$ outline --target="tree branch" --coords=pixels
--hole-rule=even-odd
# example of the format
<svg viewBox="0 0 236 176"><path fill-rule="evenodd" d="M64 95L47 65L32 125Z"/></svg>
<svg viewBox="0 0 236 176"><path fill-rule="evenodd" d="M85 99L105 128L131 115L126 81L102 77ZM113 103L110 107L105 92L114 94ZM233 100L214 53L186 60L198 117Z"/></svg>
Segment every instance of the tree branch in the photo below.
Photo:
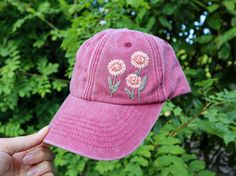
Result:
<svg viewBox="0 0 236 176"><path fill-rule="evenodd" d="M48 76L48 79L52 80L56 80L64 82L69 84L71 82L68 80L59 78ZM21 72L19 73L24 75L31 76L36 76L34 75L39 76L44 76L39 74L33 73Z"/></svg>
<svg viewBox="0 0 236 176"><path fill-rule="evenodd" d="M191 118L190 120L180 126L175 130L170 132L169 136L176 136L178 133L179 132L184 128L186 127L191 123L197 118L200 116L198 115L201 115L209 108L210 104L211 103L207 103L199 113Z"/></svg>

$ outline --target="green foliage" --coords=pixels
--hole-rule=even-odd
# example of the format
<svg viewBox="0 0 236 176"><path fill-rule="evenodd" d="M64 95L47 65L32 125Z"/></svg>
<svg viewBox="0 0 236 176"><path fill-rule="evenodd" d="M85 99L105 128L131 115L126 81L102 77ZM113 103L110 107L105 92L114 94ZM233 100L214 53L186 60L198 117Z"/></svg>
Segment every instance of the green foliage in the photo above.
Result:
<svg viewBox="0 0 236 176"><path fill-rule="evenodd" d="M0 5L0 41L0 136L15 136L29 134L47 125L62 102L68 94L69 82L74 64L75 53L82 43L97 32L107 28L127 28L147 32L158 36L169 42L174 48L181 64L192 88L192 94L180 97L166 102L158 121L144 143L133 153L124 159L113 161L96 161L70 153L61 149L52 147L56 155L55 164L59 175L72 176L82 175L95 176L141 176L145 175L176 176L196 176L235 175L236 171L233 167L235 163L236 127L236 84L235 80L236 70L236 44L236 0L215 1L203 0L191 0L187 1L181 0L166 1L162 0L112 0L108 1L100 0L83 0L79 1L61 0L55 1L49 0L37 1L1 0Z"/></svg>

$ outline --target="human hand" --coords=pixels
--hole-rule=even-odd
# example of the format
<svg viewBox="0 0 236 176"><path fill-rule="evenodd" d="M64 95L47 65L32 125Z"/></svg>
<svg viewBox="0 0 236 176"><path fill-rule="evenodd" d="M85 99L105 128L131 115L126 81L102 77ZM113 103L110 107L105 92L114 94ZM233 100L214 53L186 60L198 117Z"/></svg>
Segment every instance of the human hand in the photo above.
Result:
<svg viewBox="0 0 236 176"><path fill-rule="evenodd" d="M53 164L54 156L52 152L47 148L50 147L42 142L47 133L49 129L48 126L42 129L38 132L34 134L26 136L10 138L0 138L0 176L53 176L55 172Z"/></svg>

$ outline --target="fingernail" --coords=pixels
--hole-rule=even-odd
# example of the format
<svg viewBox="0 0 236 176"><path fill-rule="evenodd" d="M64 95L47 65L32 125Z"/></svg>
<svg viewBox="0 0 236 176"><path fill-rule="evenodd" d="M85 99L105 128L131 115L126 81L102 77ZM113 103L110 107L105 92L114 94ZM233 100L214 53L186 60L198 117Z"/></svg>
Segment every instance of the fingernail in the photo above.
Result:
<svg viewBox="0 0 236 176"><path fill-rule="evenodd" d="M28 163L33 160L31 159L33 158L31 154L26 155L23 159L23 161Z"/></svg>
<svg viewBox="0 0 236 176"><path fill-rule="evenodd" d="M37 168L32 168L34 169L29 170L26 175L29 176L35 175L37 172Z"/></svg>
<svg viewBox="0 0 236 176"><path fill-rule="evenodd" d="M46 128L48 130L49 129L49 125L48 125L44 127L38 131L40 133L44 131Z"/></svg>

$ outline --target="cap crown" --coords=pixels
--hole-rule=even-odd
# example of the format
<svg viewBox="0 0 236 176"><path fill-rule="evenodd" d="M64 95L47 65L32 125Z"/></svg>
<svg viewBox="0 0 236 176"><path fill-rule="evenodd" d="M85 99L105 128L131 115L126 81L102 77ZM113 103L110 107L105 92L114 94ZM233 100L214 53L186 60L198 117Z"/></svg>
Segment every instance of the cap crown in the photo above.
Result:
<svg viewBox="0 0 236 176"><path fill-rule="evenodd" d="M167 42L155 36L141 32L124 28L125 29L108 29L100 32L84 42L76 53L76 61L70 85L70 91L73 96L92 101L97 101L116 104L142 104L163 102L167 99L172 98L178 95L190 92L190 88L184 74L172 48Z"/></svg>

